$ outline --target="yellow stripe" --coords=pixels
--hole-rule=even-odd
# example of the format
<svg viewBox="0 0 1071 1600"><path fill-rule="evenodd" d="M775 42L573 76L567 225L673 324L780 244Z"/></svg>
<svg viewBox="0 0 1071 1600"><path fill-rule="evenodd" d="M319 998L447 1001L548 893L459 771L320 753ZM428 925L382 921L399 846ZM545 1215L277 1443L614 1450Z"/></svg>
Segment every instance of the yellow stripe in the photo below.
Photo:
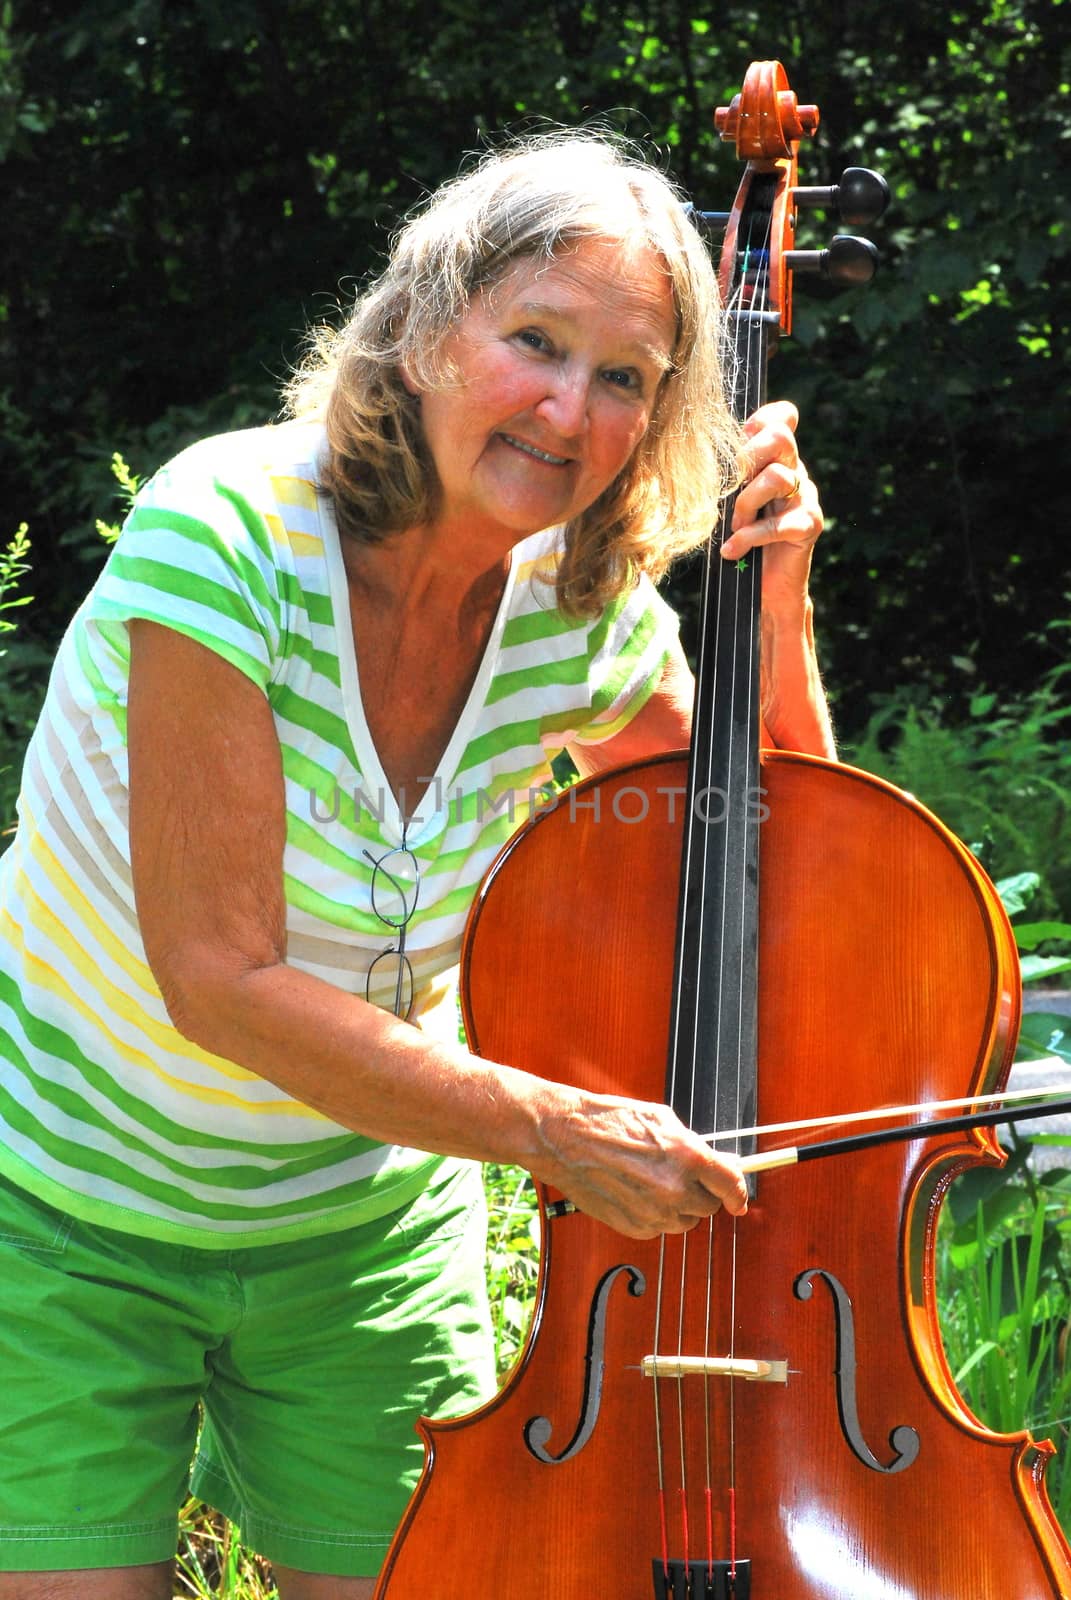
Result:
<svg viewBox="0 0 1071 1600"><path fill-rule="evenodd" d="M270 476L270 481L275 498L279 504L296 506L302 509L316 511L318 502L315 486L310 480L294 476L280 476Z"/></svg>
<svg viewBox="0 0 1071 1600"><path fill-rule="evenodd" d="M273 513L266 513L264 519L270 533L275 543L280 546L289 546L295 555L301 557L316 557L323 554L323 541L319 537L287 526L281 517Z"/></svg>
<svg viewBox="0 0 1071 1600"><path fill-rule="evenodd" d="M533 573L539 570L546 581L552 582L562 559L561 552L552 549L533 559L522 563L518 566L515 581L518 586L528 581Z"/></svg>
<svg viewBox="0 0 1071 1600"><path fill-rule="evenodd" d="M66 1009L81 1016L117 1056L150 1075L182 1095L205 1103L238 1109L245 1114L286 1114L323 1120L320 1114L296 1101L249 1102L230 1092L201 1087L165 1071L151 1056L128 1045L112 1032L102 1018L85 1003L58 971L26 948L22 927L5 911L0 911L0 927L12 946L21 953L24 966L36 988L56 996ZM166 1108L157 1106L156 1110L167 1116ZM217 1058L201 1057L212 1064Z"/></svg>
<svg viewBox="0 0 1071 1600"><path fill-rule="evenodd" d="M29 853L58 893L62 901L89 930L98 943L124 972L132 984L144 992L159 999L159 990L147 964L133 957L127 946L113 933L80 886L60 862L44 836L34 822L34 831L29 842ZM23 866L21 874L27 891L35 898L46 916L53 920L60 936L54 940L62 948L78 949L77 945L70 946L66 927L55 919L55 915L40 897ZM35 916L34 925L41 925Z"/></svg>
<svg viewBox="0 0 1071 1600"><path fill-rule="evenodd" d="M23 875L23 891L30 904L32 926L65 955L110 1013L124 1020L165 1056L201 1064L222 1077L244 1082L261 1081L256 1073L187 1041L174 1028L156 1021L144 1012L135 999L107 980L88 954ZM293 1099L253 1103L231 1092L204 1087L164 1070L152 1057L119 1039L107 1026L97 1010L90 1007L55 969L27 950L22 927L5 911L2 923L26 961L37 973L35 983L52 993L108 1041L116 1056L141 1070L145 1070L180 1093L205 1103L234 1106L255 1114L285 1114L322 1120L321 1114ZM62 883L70 883L73 893L64 899L87 909L86 924L110 955L121 952L118 964L146 994L160 995L147 966L130 958L129 953L115 941L70 878L38 838L32 848L40 866L62 895Z"/></svg>

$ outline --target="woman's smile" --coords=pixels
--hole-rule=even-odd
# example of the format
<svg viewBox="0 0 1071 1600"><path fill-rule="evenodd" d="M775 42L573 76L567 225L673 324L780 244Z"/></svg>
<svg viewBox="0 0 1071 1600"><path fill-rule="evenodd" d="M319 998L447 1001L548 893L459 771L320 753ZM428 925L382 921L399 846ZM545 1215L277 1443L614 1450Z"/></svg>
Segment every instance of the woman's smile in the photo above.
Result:
<svg viewBox="0 0 1071 1600"><path fill-rule="evenodd" d="M569 458L549 453L508 434L500 435L509 445L534 458L554 466L563 466L567 464Z"/></svg>

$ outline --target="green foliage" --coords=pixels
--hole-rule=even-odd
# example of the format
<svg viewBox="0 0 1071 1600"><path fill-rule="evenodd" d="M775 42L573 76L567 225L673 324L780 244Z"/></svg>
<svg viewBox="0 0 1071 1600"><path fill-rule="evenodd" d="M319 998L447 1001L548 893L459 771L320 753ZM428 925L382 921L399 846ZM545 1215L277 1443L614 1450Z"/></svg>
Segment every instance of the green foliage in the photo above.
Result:
<svg viewBox="0 0 1071 1600"><path fill-rule="evenodd" d="M181 1509L179 1525L179 1544L175 1578L175 1600L186 1600L192 1596L199 1600L278 1600L270 1567L242 1544L239 1532L225 1519L191 1497Z"/></svg>
<svg viewBox="0 0 1071 1600"><path fill-rule="evenodd" d="M1011 1125L1000 1136L1009 1153L1004 1167L975 1167L961 1174L951 1185L938 1232L937 1275L945 1349L958 1387L971 1408L992 1429L1007 1434L1026 1429L1058 1446L1045 1481L1062 1527L1071 1530L1071 1135L1034 1131L1028 1138ZM1045 959L1023 954L1024 979L1038 981L1071 968L1071 925L1049 921L1031 924L1019 921L1039 888L1039 875L1027 871L996 885L1013 923L1020 949L1030 952L1042 944L1059 952ZM1071 1017L1034 1010L1025 1014L1016 1061L1052 1059L1071 1065Z"/></svg>
<svg viewBox="0 0 1071 1600"><path fill-rule="evenodd" d="M132 472L120 453L116 450L111 457L111 471L121 490L127 510L138 493L140 481ZM95 524L98 536L107 544L113 544L117 540L121 531L121 523L108 523L98 517Z"/></svg>
<svg viewBox="0 0 1071 1600"><path fill-rule="evenodd" d="M8 651L0 650L0 658L9 658L0 669L0 686L4 690L0 703L0 846L11 830L24 748L39 714L51 661L51 650L32 635L18 637ZM2 614L7 610L28 605L33 597L17 594L19 582L30 569L28 527L23 522L5 550L0 550L0 632L14 633L16 624ZM118 485L125 511L136 493L140 482L117 450L111 455L110 472ZM121 525L96 519L96 534L105 545L115 542Z"/></svg>
<svg viewBox="0 0 1071 1600"><path fill-rule="evenodd" d="M2 613L27 605L32 597L17 593L20 580L30 571L28 525L22 522L6 547L0 550L0 633L14 632L16 624ZM0 651L0 658L4 655L5 651Z"/></svg>
<svg viewBox="0 0 1071 1600"><path fill-rule="evenodd" d="M1009 1160L1003 1169L979 1168L963 1174L953 1183L939 1233L938 1278L942 1286L942 1324L947 1354L957 1385L973 1411L998 1433L1016 1433L1026 1427L1036 1438L1052 1440L1059 1449L1046 1477L1056 1514L1065 1528L1071 1527L1071 1364L1067 1358L1071 1320L1071 1169L1058 1167L1035 1174L1030 1163L1031 1144L1011 1131ZM1071 1147L1071 1137L1048 1136L1047 1142Z"/></svg>
<svg viewBox="0 0 1071 1600"><path fill-rule="evenodd" d="M28 526L23 522L7 545L0 550L0 635L7 635L10 643L0 651L0 811L0 851L13 815L23 750L39 708L48 660L26 650L21 639L10 642L17 625L7 613L28 605L32 597L19 593L20 584L30 570Z"/></svg>
<svg viewBox="0 0 1071 1600"><path fill-rule="evenodd" d="M489 1218L488 1251L488 1286L495 1340L496 1368L504 1379L521 1353L529 1328L537 1285L539 1219L534 1187L530 1175L523 1170L491 1164L484 1169Z"/></svg>
<svg viewBox="0 0 1071 1600"><path fill-rule="evenodd" d="M1071 969L1071 924L1049 919L1031 922L1016 922L1014 930L1020 955L1021 976L1024 984L1045 982ZM1021 916L1034 900L1042 886L1041 876L1033 872L1024 872L998 882L997 887L1006 911L1011 919ZM1036 954L1042 947L1051 953L1056 948L1058 953ZM1024 1029L1031 1019L1029 1014L1024 1020ZM1019 1059L1031 1058L1021 1052Z"/></svg>
<svg viewBox="0 0 1071 1600"><path fill-rule="evenodd" d="M994 692L981 690L969 699L964 716L954 717L937 697L921 701L916 691L902 688L875 698L875 709L857 739L845 747L844 758L914 794L971 846L994 879L1011 873L1024 859L1034 864L1041 879L1040 908L1071 913L1071 853L1068 849L1068 821L1071 811L1071 707L1067 693L1069 666L1055 665L1033 688L1001 700Z"/></svg>

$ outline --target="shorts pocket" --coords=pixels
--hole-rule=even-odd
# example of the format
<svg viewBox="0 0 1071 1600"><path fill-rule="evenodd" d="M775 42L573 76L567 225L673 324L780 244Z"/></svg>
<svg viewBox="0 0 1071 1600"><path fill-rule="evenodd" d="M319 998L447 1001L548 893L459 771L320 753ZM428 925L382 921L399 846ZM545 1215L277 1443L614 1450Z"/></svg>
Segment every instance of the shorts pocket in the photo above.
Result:
<svg viewBox="0 0 1071 1600"><path fill-rule="evenodd" d="M481 1239L486 1233L486 1205L480 1168L473 1166L453 1174L446 1183L426 1191L392 1221L391 1235L413 1250L427 1244L459 1237L472 1237L474 1229Z"/></svg>
<svg viewBox="0 0 1071 1600"><path fill-rule="evenodd" d="M41 1199L0 1176L0 1246L7 1246L31 1254L59 1254L65 1250L74 1221L73 1217L56 1209Z"/></svg>

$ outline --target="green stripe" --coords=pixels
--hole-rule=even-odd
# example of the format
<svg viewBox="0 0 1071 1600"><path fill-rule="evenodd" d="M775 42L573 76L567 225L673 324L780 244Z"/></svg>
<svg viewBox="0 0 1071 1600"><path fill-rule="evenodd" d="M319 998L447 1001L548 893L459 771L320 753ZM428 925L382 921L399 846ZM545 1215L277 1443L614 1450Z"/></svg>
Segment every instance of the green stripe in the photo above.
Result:
<svg viewBox="0 0 1071 1600"><path fill-rule="evenodd" d="M339 679L338 659L334 654L318 650L307 635L290 633L284 634L286 658L306 663L315 671L337 686ZM299 599L295 604L294 609L301 611L300 592Z"/></svg>
<svg viewBox="0 0 1071 1600"><path fill-rule="evenodd" d="M286 684L279 684L272 696L273 705L278 715L295 726L312 733L324 743L342 752L351 763L357 765L346 719L318 705Z"/></svg>
<svg viewBox="0 0 1071 1600"><path fill-rule="evenodd" d="M278 1154L276 1149L265 1150L263 1142L220 1136L188 1128L161 1114L153 1104L127 1094L107 1072L89 1059L65 1031L30 1012L14 980L0 969L0 1001L5 1002L18 1019L27 1038L39 1056L54 1058L75 1069L85 1084L130 1119L169 1143L194 1149L218 1150L264 1156ZM158 1154L154 1147L119 1130L115 1124L101 1115L79 1094L38 1074L8 1030L0 1028L0 1053L33 1083L39 1097L78 1122L100 1127L124 1142L153 1155ZM336 1134L290 1147L301 1152L300 1159L314 1162L337 1151L340 1136ZM176 1173L198 1174L200 1169L160 1153L161 1164L170 1165ZM365 1149L375 1148L374 1141L359 1141Z"/></svg>
<svg viewBox="0 0 1071 1600"><path fill-rule="evenodd" d="M417 1167L378 1175L361 1184L358 1199L335 1207L333 1191L306 1204L313 1216L265 1227L254 1225L263 1212L223 1219L248 1223L247 1228L224 1231L185 1221L178 1222L72 1190L31 1167L0 1144L0 1169L12 1182L56 1208L89 1223L150 1238L213 1250L274 1244L353 1227L402 1209L416 1199L447 1163L440 1157L426 1156Z"/></svg>
<svg viewBox="0 0 1071 1600"><path fill-rule="evenodd" d="M259 1202L252 1211L240 1208L226 1198L217 1200L193 1196L183 1187L151 1177L142 1170L117 1165L83 1138L75 1140L62 1137L51 1130L42 1130L20 1104L0 1088L0 1115L13 1130L46 1152L52 1160L78 1172L109 1181L183 1213L224 1221L247 1216L282 1218L320 1207L325 1201L321 1195L306 1193L284 1202ZM270 1193L274 1186L297 1171L289 1166L282 1171L257 1172L258 1183L228 1186L248 1189L251 1194ZM359 1178L331 1190L329 1204L343 1204L356 1202L366 1189L368 1178ZM216 1177L216 1169L192 1169L189 1175L209 1186ZM158 1165L167 1165L154 1150Z"/></svg>
<svg viewBox="0 0 1071 1600"><path fill-rule="evenodd" d="M121 538L108 563L109 570L122 578L130 566L156 560L161 571L173 570L179 581L159 585L169 592L200 601L200 585L218 590L228 598L229 605L216 608L233 615L235 602L240 600L243 614L250 617L258 609L269 614L277 631L280 621L279 594L267 584L262 567L217 531L196 518L176 512L153 509L150 513L133 512L127 526L132 530L156 534L165 531L177 534L186 542L208 550L210 555L230 568L249 593L249 598L208 578L201 572L176 565L162 549L158 558L129 556ZM269 547L264 553L270 560L270 539L263 527L261 531Z"/></svg>
<svg viewBox="0 0 1071 1600"><path fill-rule="evenodd" d="M573 656L534 667L528 667L501 673L496 676L489 688L486 703L492 705L515 693L528 689L552 688L562 686L573 687L586 682L590 665L587 653L582 651Z"/></svg>
<svg viewBox="0 0 1071 1600"><path fill-rule="evenodd" d="M115 558L110 575L112 579L214 611L236 622L260 638L267 637L256 612L237 588L233 589L201 573L185 569L170 562L147 557L122 555ZM278 628L278 602L266 607Z"/></svg>
<svg viewBox="0 0 1071 1600"><path fill-rule="evenodd" d="M73 642L79 666L92 690L96 704L109 714L125 746L126 740L127 716L127 706L107 682L98 668L90 650L86 630L77 626L73 631ZM114 648L114 634L121 633L125 650L119 658L129 660L129 637L125 628L115 628L105 622L101 627L102 634Z"/></svg>
<svg viewBox="0 0 1071 1600"><path fill-rule="evenodd" d="M303 607L311 623L326 627L334 627L334 614L329 594L301 588Z"/></svg>
<svg viewBox="0 0 1071 1600"><path fill-rule="evenodd" d="M512 750L527 752L528 748L541 748L545 733L572 730L581 722L589 720L587 713L581 714L581 709L573 706L560 713L505 724L470 742L458 767L458 774L484 765L494 758Z"/></svg>
<svg viewBox="0 0 1071 1600"><path fill-rule="evenodd" d="M276 566L274 541L262 515L244 495L217 476L213 481L213 487L219 498L231 505L236 513L241 524L258 550L272 568ZM218 544L219 534L209 528L213 549Z"/></svg>
<svg viewBox="0 0 1071 1600"><path fill-rule="evenodd" d="M148 602L124 603L99 597L94 602L94 620L101 618L128 621L132 615L156 622L194 640L229 662L262 689L267 689L268 671L264 657L252 655L227 640L222 639L170 612L166 608L154 609Z"/></svg>
<svg viewBox="0 0 1071 1600"><path fill-rule="evenodd" d="M504 648L510 648L558 637L575 631L575 624L554 606L544 610L536 610L509 618L503 631L502 642Z"/></svg>
<svg viewBox="0 0 1071 1600"><path fill-rule="evenodd" d="M592 698L592 717L597 717L607 710L627 685L645 651L649 646L656 633L655 619L648 615L640 618L616 658L614 668L606 677ZM648 694L654 686L653 676L648 683ZM630 706L630 714L635 714Z"/></svg>

